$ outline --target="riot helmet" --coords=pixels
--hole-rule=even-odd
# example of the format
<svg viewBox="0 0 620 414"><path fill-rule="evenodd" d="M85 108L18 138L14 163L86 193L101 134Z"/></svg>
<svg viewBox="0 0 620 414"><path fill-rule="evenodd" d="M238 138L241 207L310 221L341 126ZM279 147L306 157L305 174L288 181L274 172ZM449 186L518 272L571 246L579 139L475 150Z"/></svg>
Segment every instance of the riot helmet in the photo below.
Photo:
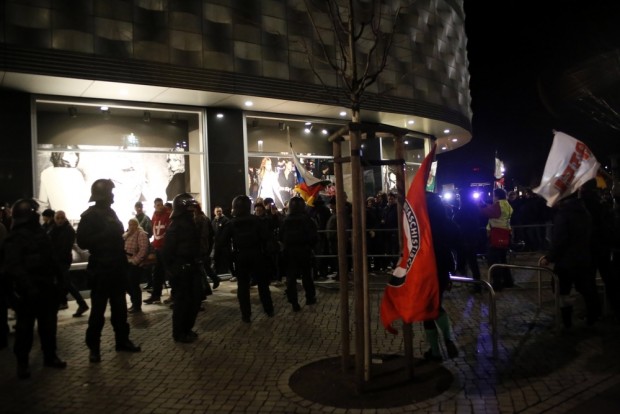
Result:
<svg viewBox="0 0 620 414"><path fill-rule="evenodd" d="M13 220L12 223L13 226L29 222L33 222L38 223L39 219L39 215L37 212L39 205L35 200L31 199L19 199L13 204L12 209L12 216Z"/></svg>
<svg viewBox="0 0 620 414"><path fill-rule="evenodd" d="M173 200L173 205L171 214L169 218L175 218L189 211L193 211L198 204L191 194L187 193L181 193L176 196Z"/></svg>
<svg viewBox="0 0 620 414"><path fill-rule="evenodd" d="M297 197L293 197L289 200L288 209L288 214L297 214L304 213L306 204L302 197L295 196Z"/></svg>
<svg viewBox="0 0 620 414"><path fill-rule="evenodd" d="M111 205L114 201L114 196L112 191L115 186L112 180L108 179L98 179L92 184L91 189L91 196L89 202L96 201L108 201Z"/></svg>
<svg viewBox="0 0 620 414"><path fill-rule="evenodd" d="M245 195L238 195L233 199L232 204L232 216L237 217L247 216L251 215L251 205L252 203L249 197Z"/></svg>

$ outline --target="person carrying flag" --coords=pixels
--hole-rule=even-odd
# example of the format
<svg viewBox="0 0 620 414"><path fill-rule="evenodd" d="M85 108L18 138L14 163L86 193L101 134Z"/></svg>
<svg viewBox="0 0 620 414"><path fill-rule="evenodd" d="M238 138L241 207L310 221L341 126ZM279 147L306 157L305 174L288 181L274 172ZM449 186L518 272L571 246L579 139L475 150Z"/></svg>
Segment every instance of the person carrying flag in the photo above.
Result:
<svg viewBox="0 0 620 414"><path fill-rule="evenodd" d="M400 261L394 270L383 295L380 311L381 321L386 330L394 334L398 333L391 324L400 318L405 324L437 319L440 315L440 291L430 223L425 194L427 180L436 148L434 144L431 150L422 163L411 184L402 208L402 255Z"/></svg>
<svg viewBox="0 0 620 414"><path fill-rule="evenodd" d="M455 272L455 264L453 252L458 249L459 231L457 226L449 217L442 201L438 194L427 192L426 199L436 265L437 269L437 278L439 286L439 296L440 300L439 317L435 319L425 320L423 324L427 341L431 348L424 354L424 358L431 361L441 362L442 358L439 345L439 330L441 331L449 359L458 356L458 350L454 342L449 317L442 305L443 293L451 288L450 274Z"/></svg>

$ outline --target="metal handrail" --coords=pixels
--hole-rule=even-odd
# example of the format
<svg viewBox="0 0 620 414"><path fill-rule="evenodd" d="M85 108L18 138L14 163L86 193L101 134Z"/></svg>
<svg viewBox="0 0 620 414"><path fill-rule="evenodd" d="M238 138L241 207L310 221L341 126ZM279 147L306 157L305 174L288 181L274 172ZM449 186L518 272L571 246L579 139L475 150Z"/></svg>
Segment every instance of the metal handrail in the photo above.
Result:
<svg viewBox="0 0 620 414"><path fill-rule="evenodd" d="M529 270L537 270L538 294L538 305L540 309L542 306L542 272L547 272L551 274L554 285L554 295L556 319L555 324L557 333L561 332L561 323L559 285L559 280L557 276L553 271L553 270L547 267L540 266L540 262L542 261L542 257L538 260L539 266L521 265L516 265L497 263L489 267L488 272L488 280L491 280L492 273L495 269L502 268L507 268Z"/></svg>
<svg viewBox="0 0 620 414"><path fill-rule="evenodd" d="M491 327L492 338L493 356L497 358L498 352L498 333L497 324L496 301L496 295L495 291L492 286L488 281L476 279L469 278L460 276L452 276L451 274L450 280L453 281L466 283L471 284L483 285L488 288L490 301L489 310L489 320Z"/></svg>

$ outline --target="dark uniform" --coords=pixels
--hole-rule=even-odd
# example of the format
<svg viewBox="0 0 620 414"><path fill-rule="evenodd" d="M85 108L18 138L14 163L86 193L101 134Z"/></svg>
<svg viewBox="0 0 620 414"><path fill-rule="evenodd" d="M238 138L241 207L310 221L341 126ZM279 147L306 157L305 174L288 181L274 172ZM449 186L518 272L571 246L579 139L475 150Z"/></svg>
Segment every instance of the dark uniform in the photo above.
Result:
<svg viewBox="0 0 620 414"><path fill-rule="evenodd" d="M44 360L44 366L63 368L67 365L56 356L57 313L61 295L63 291L62 272L53 256L52 244L44 229L39 224L39 215L36 211L39 205L32 200L23 199L16 202L13 208L13 227L3 246L2 285L8 288L9 297L16 314L16 328L14 350L18 364L18 375L21 379L30 377L29 364L29 356L33 343L33 330L36 319Z"/></svg>
<svg viewBox="0 0 620 414"><path fill-rule="evenodd" d="M172 321L173 339L178 342L188 343L196 340L197 336L193 329L203 296L202 271L200 257L200 232L194 221L193 212L198 204L188 192L176 196L173 202L173 208L170 225L166 231L166 241L162 251L165 268L170 272L170 282L175 293Z"/></svg>
<svg viewBox="0 0 620 414"><path fill-rule="evenodd" d="M316 304L316 292L312 275L313 249L318 241L318 233L316 225L305 211L305 201L297 196L289 201L289 213L284 219L279 232L279 237L284 246L283 254L286 267L286 276L287 286L286 290L287 298L294 311L300 311L300 306L298 302L297 283L297 278L301 278L306 298L306 305Z"/></svg>
<svg viewBox="0 0 620 414"><path fill-rule="evenodd" d="M91 310L86 333L86 343L90 350L90 362L100 362L100 342L101 334L105 321L104 315L109 299L111 311L111 322L115 333L116 351L139 352L141 348L134 345L129 339L130 328L127 319L126 289L128 284L128 264L124 248L124 242L123 237L124 229L114 210L110 207L113 202L112 190L114 186L111 180L100 179L94 182L91 189L91 201L96 201L95 205L88 208L81 216L77 231L77 243L80 248L89 250L90 255L87 267L91 290Z"/></svg>
<svg viewBox="0 0 620 414"><path fill-rule="evenodd" d="M235 197L232 204L234 217L227 225L223 227L216 243L221 244L222 249L232 249L232 259L234 274L237 279L237 294L243 321L250 323L251 319L250 285L252 278L257 284L260 300L266 314L271 318L274 314L273 304L269 288L269 278L266 274L264 254L273 254L274 248L271 236L265 222L250 214L251 200L245 195Z"/></svg>

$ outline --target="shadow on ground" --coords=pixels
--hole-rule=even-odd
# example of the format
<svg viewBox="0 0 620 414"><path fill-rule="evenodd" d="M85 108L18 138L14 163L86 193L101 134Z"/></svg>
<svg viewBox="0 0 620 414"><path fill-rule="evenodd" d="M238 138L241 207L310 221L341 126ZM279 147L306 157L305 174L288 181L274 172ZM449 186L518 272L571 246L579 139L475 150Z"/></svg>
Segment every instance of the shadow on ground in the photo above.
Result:
<svg viewBox="0 0 620 414"><path fill-rule="evenodd" d="M398 355L381 355L373 358L373 362L380 359L381 363L373 363L371 370L371 379L364 387L364 392L359 391L353 362L348 365L352 367L343 373L341 358L336 357L315 361L300 368L292 374L289 380L289 385L293 391L305 399L324 405L342 408L385 408L398 407L418 403L436 397L446 391L451 385L454 379L451 372L439 364L418 359L414 359L414 372L413 379L408 378L405 357Z"/></svg>

